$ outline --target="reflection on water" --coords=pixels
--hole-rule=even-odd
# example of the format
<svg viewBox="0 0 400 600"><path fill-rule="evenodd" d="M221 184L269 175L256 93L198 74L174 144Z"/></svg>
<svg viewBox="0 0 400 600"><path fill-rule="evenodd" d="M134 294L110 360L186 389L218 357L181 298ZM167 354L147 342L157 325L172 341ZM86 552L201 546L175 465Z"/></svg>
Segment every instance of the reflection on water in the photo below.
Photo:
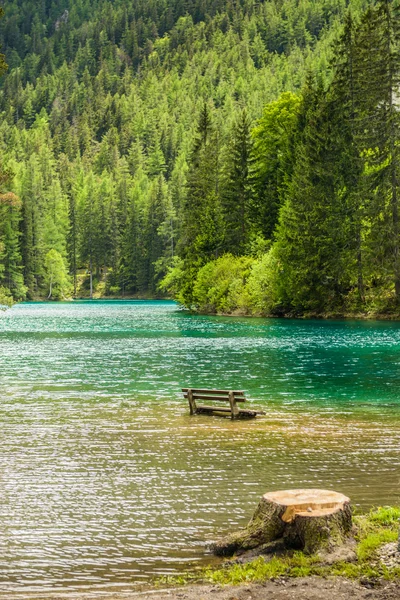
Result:
<svg viewBox="0 0 400 600"><path fill-rule="evenodd" d="M208 560L204 544L221 533L246 523L263 491L289 487L331 487L348 495L361 507L399 502L400 476L399 441L400 323L382 323L252 320L191 316L178 311L172 302L88 303L67 304L23 304L0 316L0 595L59 589L76 590L122 589L151 576L182 571L198 560ZM191 417L179 393L180 387L187 385L244 389L253 402L267 410L267 418L238 422L208 417Z"/></svg>

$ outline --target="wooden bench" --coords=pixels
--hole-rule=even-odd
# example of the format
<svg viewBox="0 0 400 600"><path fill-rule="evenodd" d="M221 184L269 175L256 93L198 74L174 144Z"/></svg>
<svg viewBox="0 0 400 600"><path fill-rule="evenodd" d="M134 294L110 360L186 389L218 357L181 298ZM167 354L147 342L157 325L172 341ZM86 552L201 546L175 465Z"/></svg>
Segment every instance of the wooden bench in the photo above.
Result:
<svg viewBox="0 0 400 600"><path fill-rule="evenodd" d="M253 418L259 415L265 415L265 412L257 410L239 408L236 403L244 403L246 399L243 391L232 391L226 390L183 388L184 397L188 399L190 411L190 415L199 414L204 414L222 416L230 416L231 419L242 418ZM199 400L215 403L213 402L224 403L229 402L229 406L207 405L199 405L195 402Z"/></svg>

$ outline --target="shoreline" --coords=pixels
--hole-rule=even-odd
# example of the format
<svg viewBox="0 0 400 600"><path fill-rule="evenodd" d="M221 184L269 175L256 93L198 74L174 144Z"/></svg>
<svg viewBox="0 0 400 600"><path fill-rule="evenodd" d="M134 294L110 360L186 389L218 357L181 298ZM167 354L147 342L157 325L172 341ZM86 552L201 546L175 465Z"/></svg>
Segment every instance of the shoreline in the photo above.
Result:
<svg viewBox="0 0 400 600"><path fill-rule="evenodd" d="M219 317L235 318L258 319L291 320L303 321L307 320L332 321L400 321L400 313L365 312L349 313L345 312L341 313L313 313L313 312L301 314L295 313L290 313L278 315L274 314L250 314L240 311L236 311L229 313L212 312L192 310L181 305L173 298L167 297L134 296L105 296L90 298L85 296L72 298L68 298L64 300L50 300L39 297L25 300L17 303L31 302L56 304L60 302L79 302L84 301L103 302L101 301L110 302L114 301L118 302L129 301L154 302L158 301L175 302L181 311L196 316Z"/></svg>
<svg viewBox="0 0 400 600"><path fill-rule="evenodd" d="M139 591L120 591L78 592L12 593L0 593L0 600L149 600L262 600L335 600L352 598L354 600L397 600L400 596L400 581L392 581L356 582L344 577L321 578L317 577L301 577L292 579L284 578L255 583L249 582L238 586L200 585L194 585L159 589L155 588Z"/></svg>

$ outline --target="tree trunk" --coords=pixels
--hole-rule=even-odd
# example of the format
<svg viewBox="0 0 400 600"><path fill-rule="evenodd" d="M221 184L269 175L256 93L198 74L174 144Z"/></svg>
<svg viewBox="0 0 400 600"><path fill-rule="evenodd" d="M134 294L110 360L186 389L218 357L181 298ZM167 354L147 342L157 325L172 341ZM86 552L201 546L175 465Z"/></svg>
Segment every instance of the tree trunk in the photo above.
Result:
<svg viewBox="0 0 400 600"><path fill-rule="evenodd" d="M268 493L263 496L251 520L245 529L230 535L210 546L213 553L220 556L230 556L236 553L256 548L270 542L282 539L286 547L300 549L309 554L322 550L329 550L344 543L352 527L350 500L345 496L335 492L324 490L290 490Z"/></svg>
<svg viewBox="0 0 400 600"><path fill-rule="evenodd" d="M90 256L89 266L90 272L90 298L92 301L93 297L93 272L92 257Z"/></svg>
<svg viewBox="0 0 400 600"><path fill-rule="evenodd" d="M50 285L48 298L49 300L52 296L52 285L53 283L51 278L50 283Z"/></svg>

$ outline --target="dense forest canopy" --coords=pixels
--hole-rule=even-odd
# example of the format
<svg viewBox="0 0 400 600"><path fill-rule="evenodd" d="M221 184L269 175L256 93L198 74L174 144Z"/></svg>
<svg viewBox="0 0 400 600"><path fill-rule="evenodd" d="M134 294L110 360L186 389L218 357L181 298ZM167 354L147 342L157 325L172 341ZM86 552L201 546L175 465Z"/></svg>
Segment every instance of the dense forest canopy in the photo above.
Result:
<svg viewBox="0 0 400 600"><path fill-rule="evenodd" d="M0 82L0 284L4 294L17 299L41 297L57 298L86 295L155 295L167 291L188 306L210 311L276 314L341 311L387 310L395 307L400 297L400 269L398 209L398 126L397 91L400 72L397 5L385 0L371 4L362 0L234 0L110 0L2 1L5 16L0 20L0 43L9 67Z"/></svg>

